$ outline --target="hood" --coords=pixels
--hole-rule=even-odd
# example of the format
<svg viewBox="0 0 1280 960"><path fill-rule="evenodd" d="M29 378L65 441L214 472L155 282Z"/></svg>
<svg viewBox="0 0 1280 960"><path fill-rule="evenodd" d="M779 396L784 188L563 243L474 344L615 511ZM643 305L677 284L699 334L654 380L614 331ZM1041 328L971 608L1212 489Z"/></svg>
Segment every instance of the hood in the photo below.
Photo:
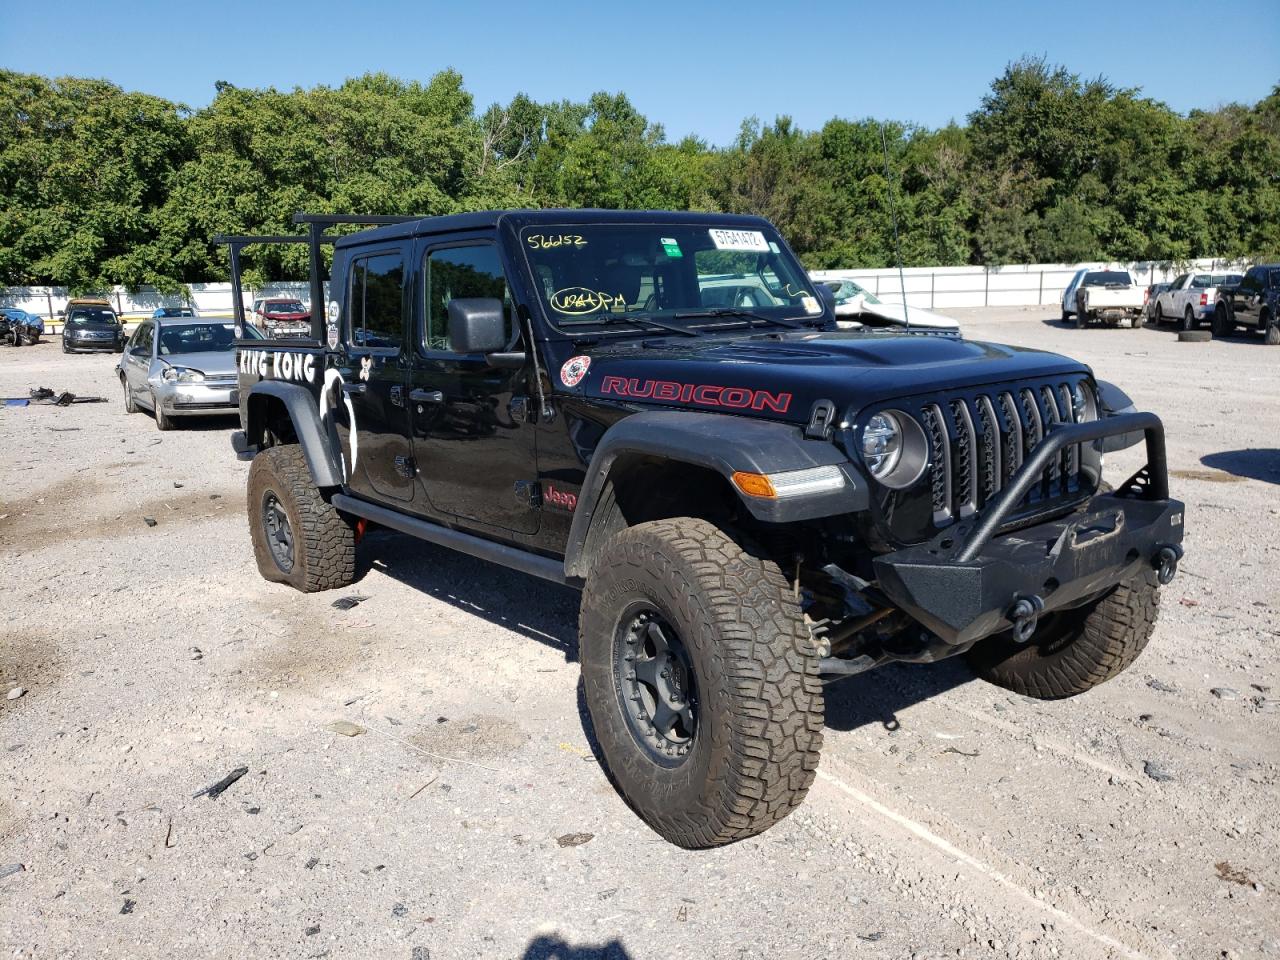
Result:
<svg viewBox="0 0 1280 960"><path fill-rule="evenodd" d="M235 353L233 349L226 351L204 352L185 354L170 354L161 358L163 362L176 367L183 367L199 371L208 376L235 375L237 371Z"/></svg>
<svg viewBox="0 0 1280 960"><path fill-rule="evenodd" d="M861 309L862 314L880 318L896 324L908 324L913 327L918 326L941 329L959 329L959 323L952 318L924 309L912 307L907 311L902 304L881 302L877 304L864 303Z"/></svg>
<svg viewBox="0 0 1280 960"><path fill-rule="evenodd" d="M828 399L842 411L855 411L898 398L988 384L1087 371L1086 365L1049 352L942 336L885 332L838 331L777 337L712 338L651 341L647 347L638 341L599 345L584 353L592 362L574 390L589 397L649 405L715 410L806 423L815 400ZM565 387L581 369L581 362L565 354L557 387Z"/></svg>

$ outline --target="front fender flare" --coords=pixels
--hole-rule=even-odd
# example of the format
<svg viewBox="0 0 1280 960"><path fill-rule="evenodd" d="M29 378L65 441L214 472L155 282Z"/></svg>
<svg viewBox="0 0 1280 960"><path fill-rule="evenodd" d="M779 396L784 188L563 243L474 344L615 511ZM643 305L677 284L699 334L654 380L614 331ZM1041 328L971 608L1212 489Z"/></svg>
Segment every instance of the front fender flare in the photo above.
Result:
<svg viewBox="0 0 1280 960"><path fill-rule="evenodd" d="M626 417L608 429L593 453L571 525L565 556L566 575L586 577L586 546L598 502L618 458L626 454L650 456L709 469L729 480L736 471L770 474L829 465L841 467L846 479L845 489L780 500L767 500L738 494L741 501L758 521L784 523L861 511L869 505L869 485L835 443L806 439L799 425L730 415L685 411L646 411Z"/></svg>
<svg viewBox="0 0 1280 960"><path fill-rule="evenodd" d="M314 482L320 488L341 486L345 481L342 463L329 432L321 422L317 399L313 393L301 385L278 381L264 380L256 384L249 390L246 400L246 428L244 441L246 449L263 449L265 425L262 415L262 402L255 403L255 397L272 397L282 402L289 416Z"/></svg>

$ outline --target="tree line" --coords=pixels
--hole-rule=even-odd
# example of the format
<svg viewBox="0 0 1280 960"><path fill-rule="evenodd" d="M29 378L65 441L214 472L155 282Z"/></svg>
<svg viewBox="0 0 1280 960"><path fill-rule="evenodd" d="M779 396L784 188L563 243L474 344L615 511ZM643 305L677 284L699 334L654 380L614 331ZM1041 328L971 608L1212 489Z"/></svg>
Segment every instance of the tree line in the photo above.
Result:
<svg viewBox="0 0 1280 960"><path fill-rule="evenodd" d="M896 262L886 169L892 178L903 262L911 266L1032 262L1183 260L1204 256L1250 259L1280 255L1280 84L1258 103L1179 114L1158 101L1029 57L1008 65L964 123L936 129L889 121L834 119L809 132L782 116L767 124L748 118L733 144L718 148L692 135L673 143L621 93L596 93L584 102L539 103L522 94L478 112L457 71L444 70L423 84L370 73L333 88L245 89L220 81L211 105L198 110L99 80L0 72L0 285L62 285L78 292L119 284L175 292L188 283L227 279L226 254L209 241L216 233L294 233L294 211L437 215L489 208L558 206L743 212L764 215L777 225L809 268L884 267ZM304 248L260 247L245 251L249 282L305 277Z"/></svg>

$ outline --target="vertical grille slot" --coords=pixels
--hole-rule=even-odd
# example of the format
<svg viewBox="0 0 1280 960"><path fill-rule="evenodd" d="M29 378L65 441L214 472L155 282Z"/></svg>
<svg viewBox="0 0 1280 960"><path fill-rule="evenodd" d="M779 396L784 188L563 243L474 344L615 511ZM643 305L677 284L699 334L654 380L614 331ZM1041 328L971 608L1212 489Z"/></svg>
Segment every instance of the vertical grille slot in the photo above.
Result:
<svg viewBox="0 0 1280 960"><path fill-rule="evenodd" d="M1000 408L1004 423L1003 460L1004 484L1010 482L1023 462L1024 441L1021 420L1012 393L1004 392L999 395Z"/></svg>
<svg viewBox="0 0 1280 960"><path fill-rule="evenodd" d="M981 394L974 402L978 413L981 474L980 473L982 502L984 506L1003 486L1001 431L994 407L989 397Z"/></svg>
<svg viewBox="0 0 1280 960"><path fill-rule="evenodd" d="M977 439L973 422L967 404L962 400L954 400L949 404L956 433L954 457L956 501L956 513L962 519L973 515L977 509L978 484Z"/></svg>
<svg viewBox="0 0 1280 960"><path fill-rule="evenodd" d="M936 404L929 404L922 408L921 413L930 448L931 493L934 525L940 527L945 526L952 522L951 447L941 408Z"/></svg>

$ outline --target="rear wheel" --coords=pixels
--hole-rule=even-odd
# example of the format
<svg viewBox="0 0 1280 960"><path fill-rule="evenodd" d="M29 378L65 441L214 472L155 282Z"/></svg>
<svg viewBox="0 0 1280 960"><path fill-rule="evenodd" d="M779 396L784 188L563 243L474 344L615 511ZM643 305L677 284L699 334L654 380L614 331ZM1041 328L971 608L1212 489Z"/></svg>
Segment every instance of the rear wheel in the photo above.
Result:
<svg viewBox="0 0 1280 960"><path fill-rule="evenodd" d="M355 534L352 524L321 496L313 481L301 448L295 444L270 447L256 455L249 471L247 501L249 523L256 561L261 575L267 580L287 584L303 592L314 592L348 586L355 579Z"/></svg>
<svg viewBox="0 0 1280 960"><path fill-rule="evenodd" d="M1270 346L1276 346L1280 345L1280 325L1274 317L1268 313L1264 313L1261 318L1261 322L1263 330L1264 342Z"/></svg>
<svg viewBox="0 0 1280 960"><path fill-rule="evenodd" d="M1184 312L1182 324L1182 329L1187 331L1196 329L1198 325L1192 309L1189 305Z"/></svg>
<svg viewBox="0 0 1280 960"><path fill-rule="evenodd" d="M776 564L704 520L683 518L639 524L612 537L596 560L581 597L580 650L585 696L593 727L612 781L635 812L666 840L686 848L711 848L758 834L787 816L803 799L816 773L823 732L823 699L816 648L791 587Z"/></svg>
<svg viewBox="0 0 1280 960"><path fill-rule="evenodd" d="M1020 645L1009 632L980 642L966 655L979 676L991 683L1036 699L1059 699L1079 695L1118 675L1135 661L1148 642L1158 614L1158 593L1153 572L1120 584L1103 597L1077 609L1057 612L1046 617L1028 643Z"/></svg>
<svg viewBox="0 0 1280 960"><path fill-rule="evenodd" d="M126 377L122 373L120 380L123 392L124 404L124 409L126 414L132 414L137 412L138 408L129 385Z"/></svg>

